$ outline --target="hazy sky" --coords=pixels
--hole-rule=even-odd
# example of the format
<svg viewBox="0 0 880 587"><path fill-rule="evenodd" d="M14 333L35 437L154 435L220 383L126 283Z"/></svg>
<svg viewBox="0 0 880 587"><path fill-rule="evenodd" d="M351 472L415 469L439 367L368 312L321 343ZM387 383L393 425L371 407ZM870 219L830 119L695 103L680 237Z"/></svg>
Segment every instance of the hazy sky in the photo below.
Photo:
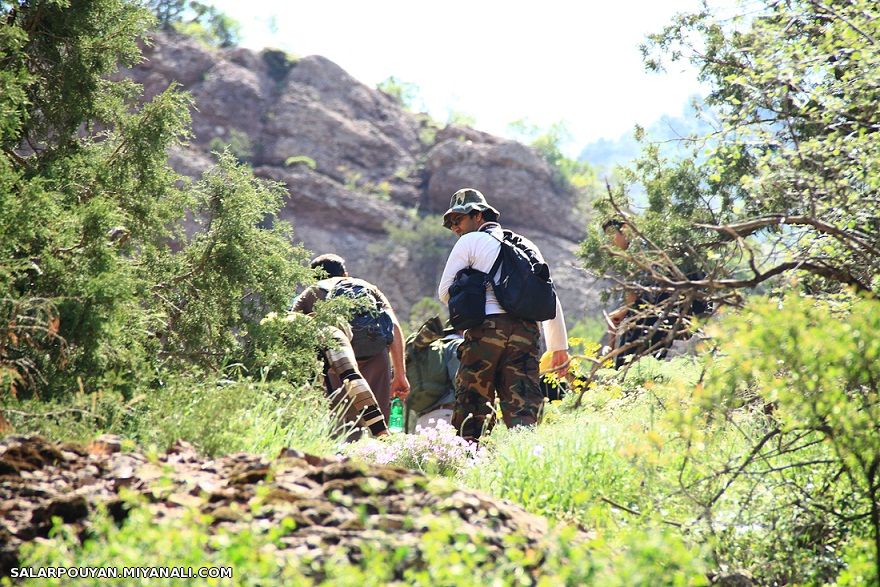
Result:
<svg viewBox="0 0 880 587"><path fill-rule="evenodd" d="M509 137L508 124L522 118L543 128L562 120L574 138L565 150L574 157L585 144L600 138L616 138L637 124L648 125L663 114L679 115L691 95L700 91L694 71L672 71L664 75L645 73L638 47L647 33L660 31L674 13L698 8L700 0L620 0L616 2L539 0L517 9L513 3L490 0L447 0L440 2L381 0L361 2L278 0L214 0L214 5L242 23L242 45L253 48L276 47L301 56L319 54L331 60L370 87L391 76L419 87L420 106L440 122L447 122L451 110L476 118L476 128Z"/></svg>

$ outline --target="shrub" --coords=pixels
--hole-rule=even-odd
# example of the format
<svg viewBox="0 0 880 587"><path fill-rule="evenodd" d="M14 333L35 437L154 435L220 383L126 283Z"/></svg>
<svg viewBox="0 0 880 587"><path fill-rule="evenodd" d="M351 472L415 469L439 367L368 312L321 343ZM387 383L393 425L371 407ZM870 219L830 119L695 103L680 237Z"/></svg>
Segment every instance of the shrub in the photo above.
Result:
<svg viewBox="0 0 880 587"><path fill-rule="evenodd" d="M245 163L253 161L255 152L253 143L248 134L236 129L230 129L225 137L213 137L209 143L209 150L215 153L219 153L228 150L236 159L240 163Z"/></svg>
<svg viewBox="0 0 880 587"><path fill-rule="evenodd" d="M307 253L291 244L291 228L276 218L286 192L282 185L257 180L228 153L196 185L183 181L168 165L167 150L187 140L191 98L172 87L143 105L136 103L138 87L116 75L118 66L135 66L141 56L137 38L148 30L152 19L141 4L117 0L77 3L21 2L3 12L6 24L2 31L4 92L0 93L0 284L3 290L0 383L20 396L59 397L80 392L119 392L129 399L156 384L159 372L185 373L192 368L218 370L226 360L243 361L250 328L269 311L283 309L296 285L313 277L304 267ZM201 230L187 236L184 225L189 212ZM4 319L12 307L26 319L12 325ZM181 3L165 2L170 19ZM229 134L245 146L245 136ZM26 144L40 147L22 151Z"/></svg>
<svg viewBox="0 0 880 587"><path fill-rule="evenodd" d="M296 156L291 156L286 159L284 165L288 167L301 164L306 166L311 170L315 170L317 167L317 163L313 158L303 155L298 155Z"/></svg>

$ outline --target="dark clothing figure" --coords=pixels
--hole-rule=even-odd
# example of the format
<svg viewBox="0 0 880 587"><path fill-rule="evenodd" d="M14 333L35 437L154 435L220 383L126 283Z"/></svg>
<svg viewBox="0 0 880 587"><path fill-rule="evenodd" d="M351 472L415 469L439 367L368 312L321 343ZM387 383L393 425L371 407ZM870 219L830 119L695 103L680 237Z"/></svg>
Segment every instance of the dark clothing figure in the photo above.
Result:
<svg viewBox="0 0 880 587"><path fill-rule="evenodd" d="M640 357L649 355L659 359L665 358L668 350L676 339L682 338L682 333L687 331L687 320L693 317L701 317L711 313L711 304L701 299L687 303L684 299L671 302L671 292L639 292L622 323L624 331L618 335L617 349L633 345L615 357L615 368L619 368L627 363ZM646 276L637 280L645 287L655 287L659 285ZM691 272L686 277L690 280L700 280L706 278L703 272ZM634 359L627 358L634 354Z"/></svg>
<svg viewBox="0 0 880 587"><path fill-rule="evenodd" d="M646 289L624 292L623 305L608 315L608 335L609 345L620 352L614 358L616 369L638 358L649 354L659 359L664 358L673 342L687 331L687 320L689 316L702 316L711 313L711 305L702 300L671 299L673 292L661 290L662 285L651 278L651 272L645 271L631 279ZM619 219L608 219L601 225L612 246L623 251L631 250L630 226L624 221ZM706 275L698 270L685 275L690 280L702 280ZM642 249L648 245L639 239L635 245ZM663 272L663 267L656 267L657 272Z"/></svg>

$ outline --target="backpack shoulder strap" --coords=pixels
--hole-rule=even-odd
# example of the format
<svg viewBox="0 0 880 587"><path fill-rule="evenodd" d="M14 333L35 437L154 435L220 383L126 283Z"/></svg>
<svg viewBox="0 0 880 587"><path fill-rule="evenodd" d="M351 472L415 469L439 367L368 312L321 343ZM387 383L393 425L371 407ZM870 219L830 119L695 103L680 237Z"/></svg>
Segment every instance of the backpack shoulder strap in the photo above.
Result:
<svg viewBox="0 0 880 587"><path fill-rule="evenodd" d="M490 226L486 226L479 228L480 232L484 232L501 243L502 249L499 250L499 253L492 267L487 274L487 279L494 284L494 277L501 265L503 254L503 248L507 235L510 231L502 228L502 238L500 238L492 231L496 227L500 228L500 225L494 223Z"/></svg>

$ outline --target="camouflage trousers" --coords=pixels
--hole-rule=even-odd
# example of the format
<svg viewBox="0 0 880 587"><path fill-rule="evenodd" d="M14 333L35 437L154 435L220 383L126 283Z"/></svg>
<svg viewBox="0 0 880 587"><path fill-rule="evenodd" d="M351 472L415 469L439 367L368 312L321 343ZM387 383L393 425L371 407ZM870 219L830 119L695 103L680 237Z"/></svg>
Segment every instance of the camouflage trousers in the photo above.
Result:
<svg viewBox="0 0 880 587"><path fill-rule="evenodd" d="M510 427L536 424L544 400L539 388L539 332L537 323L526 321L504 314L488 315L482 325L467 330L459 350L461 362L456 379L456 397L452 423L463 438L476 441L484 431L488 433L494 425L495 419L494 399L498 398L505 424Z"/></svg>

